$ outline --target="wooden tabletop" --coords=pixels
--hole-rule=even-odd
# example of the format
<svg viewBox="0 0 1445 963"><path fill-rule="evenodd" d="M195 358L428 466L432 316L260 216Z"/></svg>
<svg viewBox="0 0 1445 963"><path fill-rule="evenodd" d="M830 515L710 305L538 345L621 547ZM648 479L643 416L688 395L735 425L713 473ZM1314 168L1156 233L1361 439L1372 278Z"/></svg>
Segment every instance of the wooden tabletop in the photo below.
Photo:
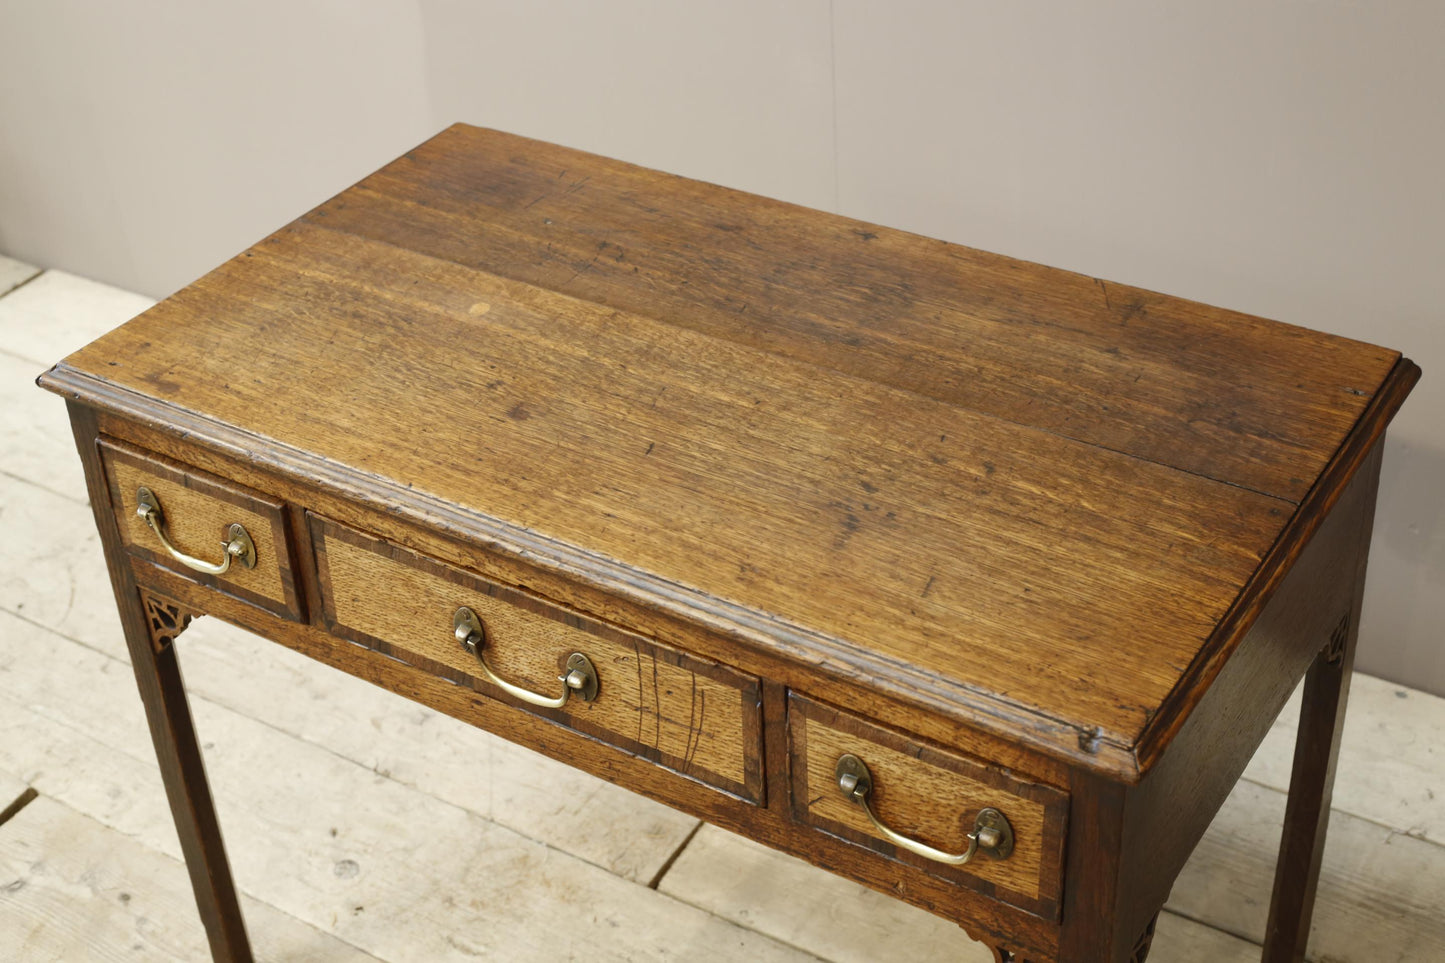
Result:
<svg viewBox="0 0 1445 963"><path fill-rule="evenodd" d="M1393 351L777 202L502 133L456 125L58 365L42 383L91 403L129 412L420 519L439 517L495 548L569 570L619 593L1063 757L1132 779L1154 761L1350 473L1419 374Z"/></svg>

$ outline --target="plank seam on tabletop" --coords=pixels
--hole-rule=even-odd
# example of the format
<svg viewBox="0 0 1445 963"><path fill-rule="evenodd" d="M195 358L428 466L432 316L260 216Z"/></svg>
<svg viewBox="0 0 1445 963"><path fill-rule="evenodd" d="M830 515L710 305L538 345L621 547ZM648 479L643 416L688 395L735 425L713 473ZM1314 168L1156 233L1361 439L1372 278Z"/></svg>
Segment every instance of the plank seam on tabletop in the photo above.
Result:
<svg viewBox="0 0 1445 963"><path fill-rule="evenodd" d="M1031 424L1003 414L986 414L968 409L962 409L990 422L1018 427L1028 433L1036 433L1164 469L1247 492L1297 507L1298 500L1258 489L1242 483L1214 477L1197 470L1182 468L1142 455L1101 443L1084 441L1061 429L1051 429ZM51 388L71 398L76 381L86 382L114 393L126 395L140 395L135 389L122 387L65 365L62 361L56 368L63 367L62 377L66 378L64 390ZM405 250L393 243L365 236L340 227L308 223L308 226L384 247ZM835 375L840 372L823 362L788 358L787 363L798 369L809 369ZM889 385L889 390L933 402L937 400L921 390L900 385ZM478 271L448 257L422 256L424 260L433 260ZM586 298L544 288L548 293L591 304ZM529 283L507 274L483 271L501 280ZM699 334L709 342L731 343L721 335ZM670 322L644 314L638 314L643 318L665 324Z"/></svg>

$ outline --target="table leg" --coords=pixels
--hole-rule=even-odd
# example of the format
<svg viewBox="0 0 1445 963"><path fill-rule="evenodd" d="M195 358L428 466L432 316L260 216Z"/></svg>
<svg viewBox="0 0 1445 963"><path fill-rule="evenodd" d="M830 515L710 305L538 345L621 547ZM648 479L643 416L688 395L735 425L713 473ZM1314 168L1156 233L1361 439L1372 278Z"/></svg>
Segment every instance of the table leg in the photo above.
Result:
<svg viewBox="0 0 1445 963"><path fill-rule="evenodd" d="M145 637L138 642L128 639L132 661L185 860L213 957L219 963L250 963L252 956L183 686L174 641L193 616L171 602L141 590L136 593L145 619Z"/></svg>
<svg viewBox="0 0 1445 963"><path fill-rule="evenodd" d="M1296 963L1303 960L1309 936L1314 901L1328 823L1338 751L1352 671L1356 629L1354 611L1337 628L1329 645L1319 653L1306 675L1283 833L1277 866L1263 956L1266 963Z"/></svg>
<svg viewBox="0 0 1445 963"><path fill-rule="evenodd" d="M1306 952L1331 805L1335 771L1353 667L1365 585L1383 443L1381 438L1363 459L1351 489L1358 488L1361 508L1354 562L1353 592L1347 609L1306 673L1287 805L1262 959L1267 963L1300 963Z"/></svg>
<svg viewBox="0 0 1445 963"><path fill-rule="evenodd" d="M86 472L88 493L106 557L122 625L181 847L213 958L220 963L251 963L252 957L193 726L173 642L193 616L173 603L137 588L110 504L110 498L96 445L97 431L94 413L73 401L69 406L73 432Z"/></svg>

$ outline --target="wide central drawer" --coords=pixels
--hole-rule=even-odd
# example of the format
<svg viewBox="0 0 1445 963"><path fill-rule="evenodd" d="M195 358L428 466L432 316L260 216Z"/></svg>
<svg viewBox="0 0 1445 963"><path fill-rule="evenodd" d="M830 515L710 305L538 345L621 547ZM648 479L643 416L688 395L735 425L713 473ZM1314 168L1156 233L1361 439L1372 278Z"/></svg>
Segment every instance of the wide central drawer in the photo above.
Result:
<svg viewBox="0 0 1445 963"><path fill-rule="evenodd" d="M759 680L561 607L553 602L362 533L312 514L310 524L325 617L329 631L564 725L750 802L761 803L763 789ZM578 653L584 656L597 683L587 702L580 686L557 708L532 705L489 679L489 675L541 697L561 697ZM468 644L458 637L458 624L476 623Z"/></svg>

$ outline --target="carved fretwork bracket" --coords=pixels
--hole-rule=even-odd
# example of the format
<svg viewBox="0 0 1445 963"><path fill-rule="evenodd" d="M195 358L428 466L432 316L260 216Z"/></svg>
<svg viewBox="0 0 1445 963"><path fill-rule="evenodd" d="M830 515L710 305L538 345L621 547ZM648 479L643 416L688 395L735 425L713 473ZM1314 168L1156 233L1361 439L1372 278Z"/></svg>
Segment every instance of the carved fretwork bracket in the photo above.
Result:
<svg viewBox="0 0 1445 963"><path fill-rule="evenodd" d="M184 609L177 603L159 596L153 595L145 590L139 590L143 602L152 646L156 652L162 651L173 642L198 614Z"/></svg>
<svg viewBox="0 0 1445 963"><path fill-rule="evenodd" d="M1346 612L1332 633L1326 651L1326 661L1332 665L1339 664L1343 659L1350 627L1350 613Z"/></svg>

